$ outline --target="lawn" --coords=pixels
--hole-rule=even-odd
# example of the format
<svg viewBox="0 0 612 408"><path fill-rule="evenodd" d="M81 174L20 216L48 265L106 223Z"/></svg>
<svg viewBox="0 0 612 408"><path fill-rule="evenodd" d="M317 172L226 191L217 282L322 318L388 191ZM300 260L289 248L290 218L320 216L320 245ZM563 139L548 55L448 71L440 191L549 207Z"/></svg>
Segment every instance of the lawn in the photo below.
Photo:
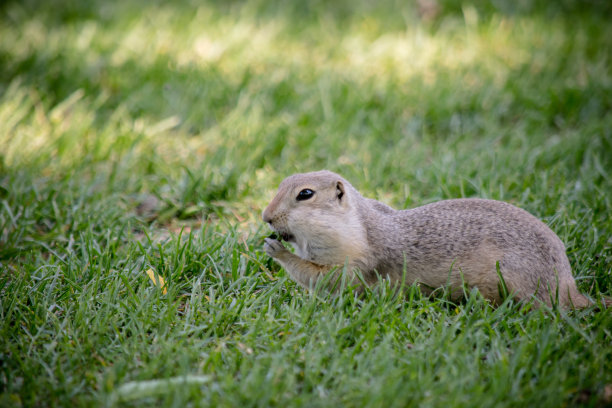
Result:
<svg viewBox="0 0 612 408"><path fill-rule="evenodd" d="M348 287L336 297L303 291L263 251L263 238L270 233L260 217L280 181L292 173L326 168L342 174L365 195L402 209L447 198L480 197L509 201L544 220L564 241L581 291L597 301L612 294L612 14L610 2L596 0L461 2L455 0L421 1L256 1L250 2L17 0L0 3L0 406L177 406L518 407L603 406L612 404L612 314L609 309L535 310L510 300L495 308L473 292L457 304L443 296L428 298L412 287L397 295L384 284L357 298Z"/></svg>

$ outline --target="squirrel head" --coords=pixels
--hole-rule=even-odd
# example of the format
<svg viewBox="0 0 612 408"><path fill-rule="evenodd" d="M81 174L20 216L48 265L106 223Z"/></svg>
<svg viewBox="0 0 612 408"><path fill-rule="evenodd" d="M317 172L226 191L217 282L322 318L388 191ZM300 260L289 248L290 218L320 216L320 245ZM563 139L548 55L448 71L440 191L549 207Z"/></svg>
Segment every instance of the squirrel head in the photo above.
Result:
<svg viewBox="0 0 612 408"><path fill-rule="evenodd" d="M348 198L345 185L349 183L338 175L329 171L323 170L316 172L295 174L283 180L280 185L277 194L264 211L262 217L265 222L270 224L271 228L282 235L287 234L286 238L290 235L290 225L304 221L309 222L313 217L320 216L322 212L333 214L340 214L346 211L348 204ZM291 241L291 239L284 240Z"/></svg>
<svg viewBox="0 0 612 408"><path fill-rule="evenodd" d="M279 235L294 246L299 256L317 263L344 263L346 256L350 255L338 250L338 246L361 236L363 229L359 216L357 215L354 201L359 198L359 193L344 178L330 171L323 170L315 172L295 174L282 181L276 195L263 212L262 218Z"/></svg>

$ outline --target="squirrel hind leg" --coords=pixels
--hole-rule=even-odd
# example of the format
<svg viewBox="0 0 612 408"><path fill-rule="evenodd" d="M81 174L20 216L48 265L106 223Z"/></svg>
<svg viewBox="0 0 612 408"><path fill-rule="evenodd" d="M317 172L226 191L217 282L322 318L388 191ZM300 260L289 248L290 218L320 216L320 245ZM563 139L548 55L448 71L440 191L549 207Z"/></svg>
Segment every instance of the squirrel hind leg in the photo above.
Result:
<svg viewBox="0 0 612 408"><path fill-rule="evenodd" d="M593 305L593 302L585 296L577 291L577 289L571 294L566 301L564 306L567 308L572 308L581 309Z"/></svg>
<svg viewBox="0 0 612 408"><path fill-rule="evenodd" d="M566 309L582 309L593 305L596 303L581 293L580 293L572 276L571 281L563 283L560 283L559 294L559 302L560 306ZM607 302L609 301L604 300L604 304L608 307L612 305Z"/></svg>

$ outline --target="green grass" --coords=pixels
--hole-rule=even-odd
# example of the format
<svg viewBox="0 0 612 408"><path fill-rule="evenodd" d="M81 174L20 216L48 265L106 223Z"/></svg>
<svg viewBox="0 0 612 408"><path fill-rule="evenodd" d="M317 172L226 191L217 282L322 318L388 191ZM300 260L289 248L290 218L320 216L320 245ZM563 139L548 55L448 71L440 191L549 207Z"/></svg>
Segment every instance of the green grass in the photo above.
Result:
<svg viewBox="0 0 612 408"><path fill-rule="evenodd" d="M581 290L596 300L612 294L612 28L608 1L438 2L437 12L422 16L411 2L225 2L11 1L0 6L0 406L316 406L548 407L612 405L612 315L609 310L531 311L510 302L494 309L473 292L460 304L422 297L414 287L397 297L384 285L356 299L348 288L337 297L305 293L262 252L262 238L269 233L259 217L281 179L295 172L327 168L341 173L366 195L400 208L456 197L485 197L510 201L543 219L564 241ZM150 267L167 281L165 296L145 274ZM141 391L148 380L168 380Z"/></svg>

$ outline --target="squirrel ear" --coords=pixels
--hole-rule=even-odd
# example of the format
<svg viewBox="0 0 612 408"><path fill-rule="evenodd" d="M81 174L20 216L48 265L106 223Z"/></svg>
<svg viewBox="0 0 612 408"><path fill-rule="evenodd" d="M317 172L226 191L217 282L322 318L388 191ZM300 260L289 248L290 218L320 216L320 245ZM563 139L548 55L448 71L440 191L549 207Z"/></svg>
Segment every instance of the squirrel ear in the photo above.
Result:
<svg viewBox="0 0 612 408"><path fill-rule="evenodd" d="M345 192L345 188L342 182L340 181L338 181L336 185L336 194L338 199L341 200Z"/></svg>

